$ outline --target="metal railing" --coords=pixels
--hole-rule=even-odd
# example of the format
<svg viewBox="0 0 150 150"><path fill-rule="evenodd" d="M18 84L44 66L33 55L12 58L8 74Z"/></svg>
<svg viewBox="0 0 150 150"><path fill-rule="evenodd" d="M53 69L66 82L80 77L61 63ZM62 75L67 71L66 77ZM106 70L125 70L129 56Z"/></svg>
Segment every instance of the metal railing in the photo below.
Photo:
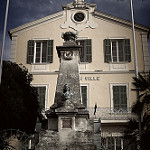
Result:
<svg viewBox="0 0 150 150"><path fill-rule="evenodd" d="M86 108L89 110L90 116L91 117L99 118L99 117L103 120L126 120L135 118L135 117L131 112L131 108L121 109L116 109L109 107L98 107L96 110L95 116L94 113L94 108L90 107L91 108Z"/></svg>
<svg viewBox="0 0 150 150"><path fill-rule="evenodd" d="M123 109L115 109L111 107L97 107L95 115L94 114L94 107L88 107L87 109L89 112L91 118L101 118L103 120L126 120L135 118L135 114L134 116L131 112L131 108L127 107L129 108ZM44 114L46 113L44 112L50 109L48 107L47 109L43 109L42 112Z"/></svg>

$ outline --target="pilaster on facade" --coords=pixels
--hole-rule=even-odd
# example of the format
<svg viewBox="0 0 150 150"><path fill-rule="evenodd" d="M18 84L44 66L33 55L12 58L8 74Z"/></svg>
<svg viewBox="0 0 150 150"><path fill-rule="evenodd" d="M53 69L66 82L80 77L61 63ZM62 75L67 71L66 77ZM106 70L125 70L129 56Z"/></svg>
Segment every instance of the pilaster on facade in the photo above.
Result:
<svg viewBox="0 0 150 150"><path fill-rule="evenodd" d="M15 34L16 35L12 35L11 48L10 61L15 62L16 62L16 54L17 40L17 35Z"/></svg>

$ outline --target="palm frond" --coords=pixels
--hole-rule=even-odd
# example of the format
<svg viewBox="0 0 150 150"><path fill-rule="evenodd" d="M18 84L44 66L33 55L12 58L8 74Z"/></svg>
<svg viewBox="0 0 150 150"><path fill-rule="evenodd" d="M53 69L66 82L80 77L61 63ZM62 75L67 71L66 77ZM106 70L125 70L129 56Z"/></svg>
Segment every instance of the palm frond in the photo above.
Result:
<svg viewBox="0 0 150 150"><path fill-rule="evenodd" d="M134 82L133 83L134 86L141 91L149 90L150 92L150 76L149 78L150 74L149 73L147 78L147 76L142 76L139 72L139 76L137 77L133 77Z"/></svg>
<svg viewBox="0 0 150 150"><path fill-rule="evenodd" d="M132 113L137 114L141 114L143 110L144 105L143 102L137 101L132 105Z"/></svg>
<svg viewBox="0 0 150 150"><path fill-rule="evenodd" d="M139 95L139 98L141 98L145 95L147 94L145 93L143 93Z"/></svg>
<svg viewBox="0 0 150 150"><path fill-rule="evenodd" d="M148 94L144 96L143 103L150 104L150 94Z"/></svg>

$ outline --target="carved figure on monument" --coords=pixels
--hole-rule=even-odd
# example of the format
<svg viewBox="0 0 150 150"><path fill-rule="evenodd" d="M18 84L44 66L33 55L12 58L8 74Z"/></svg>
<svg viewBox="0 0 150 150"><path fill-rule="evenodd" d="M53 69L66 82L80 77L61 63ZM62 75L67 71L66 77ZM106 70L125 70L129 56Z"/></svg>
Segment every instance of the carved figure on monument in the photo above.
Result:
<svg viewBox="0 0 150 150"><path fill-rule="evenodd" d="M65 100L69 100L73 94L70 92L70 88L67 83L66 85L65 83L63 90L63 94L65 98Z"/></svg>

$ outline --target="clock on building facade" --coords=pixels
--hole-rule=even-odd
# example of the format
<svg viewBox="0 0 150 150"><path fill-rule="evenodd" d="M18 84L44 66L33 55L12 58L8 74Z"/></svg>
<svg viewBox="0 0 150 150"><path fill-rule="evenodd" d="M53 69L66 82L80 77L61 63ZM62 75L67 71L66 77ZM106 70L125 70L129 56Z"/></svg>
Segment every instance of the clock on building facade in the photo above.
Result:
<svg viewBox="0 0 150 150"><path fill-rule="evenodd" d="M83 30L84 29L89 27L93 29L97 27L98 26L92 19L93 16L92 15L95 9L95 6L89 4L81 3L80 5L80 3L77 5L73 4L69 4L65 6L63 6L63 8L65 11L66 20L61 26L62 29L70 28L74 29L74 30L79 32Z"/></svg>
<svg viewBox="0 0 150 150"><path fill-rule="evenodd" d="M78 12L74 14L73 17L74 21L79 22L80 22L84 21L85 17L85 14L82 12Z"/></svg>

